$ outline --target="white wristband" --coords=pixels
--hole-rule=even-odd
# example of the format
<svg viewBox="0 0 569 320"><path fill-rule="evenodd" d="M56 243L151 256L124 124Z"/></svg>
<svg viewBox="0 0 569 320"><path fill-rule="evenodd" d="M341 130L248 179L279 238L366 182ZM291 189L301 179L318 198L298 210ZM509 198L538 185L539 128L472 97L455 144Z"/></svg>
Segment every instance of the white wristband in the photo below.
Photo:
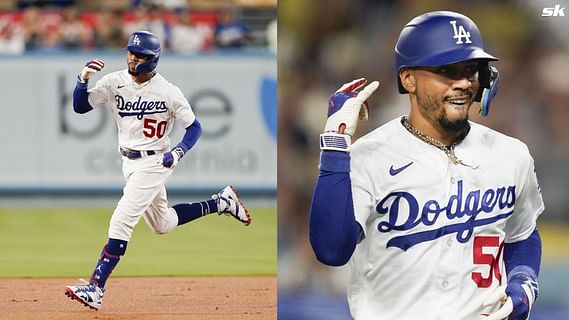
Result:
<svg viewBox="0 0 569 320"><path fill-rule="evenodd" d="M320 150L329 150L336 151L349 152L351 147L351 139L350 135L335 133L337 132L325 132L320 135Z"/></svg>

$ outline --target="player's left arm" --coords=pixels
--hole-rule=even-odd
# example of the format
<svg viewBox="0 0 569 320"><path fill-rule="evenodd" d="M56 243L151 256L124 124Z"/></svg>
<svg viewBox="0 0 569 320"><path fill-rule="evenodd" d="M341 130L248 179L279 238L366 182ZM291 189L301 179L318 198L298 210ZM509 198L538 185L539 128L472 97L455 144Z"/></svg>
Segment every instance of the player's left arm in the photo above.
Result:
<svg viewBox="0 0 569 320"><path fill-rule="evenodd" d="M537 227L528 239L514 243L506 244L504 248L504 261L507 273L508 283L506 290L506 295L512 300L513 310L510 315L510 319L527 319L539 292L538 285L538 277L540 268L542 248L540 236Z"/></svg>
<svg viewBox="0 0 569 320"><path fill-rule="evenodd" d="M500 320L506 318L510 320L528 320L532 307L538 296L539 291L538 284L538 277L540 269L542 248L540 234L536 227L537 217L545 210L534 166L533 158L528 154L525 176L521 192L516 202L516 214L507 222L506 229L507 238L504 248L504 262L508 281L505 291L495 298L495 303L506 301L499 310L489 316L486 320Z"/></svg>
<svg viewBox="0 0 569 320"><path fill-rule="evenodd" d="M191 107L180 89L175 86L170 94L172 109L172 114L174 119L185 127L185 133L181 141L171 150L165 153L164 154L160 162L165 167L170 168L174 168L182 157L196 144L202 133L201 125L193 112Z"/></svg>
<svg viewBox="0 0 569 320"><path fill-rule="evenodd" d="M485 320L500 320L504 319L513 320L524 320L529 319L529 315L539 293L538 278L540 268L542 247L539 233L536 228L531 235L526 239L518 242L505 244L504 249L504 261L507 274L508 282L505 290L490 298L486 304L489 305L503 303L500 309L488 316Z"/></svg>
<svg viewBox="0 0 569 320"><path fill-rule="evenodd" d="M202 129L200 123L196 118L193 123L185 129L185 133L183 137L181 142L176 145L171 151L167 152L163 155L162 164L164 167L171 168L175 167L179 161L197 142L202 133Z"/></svg>

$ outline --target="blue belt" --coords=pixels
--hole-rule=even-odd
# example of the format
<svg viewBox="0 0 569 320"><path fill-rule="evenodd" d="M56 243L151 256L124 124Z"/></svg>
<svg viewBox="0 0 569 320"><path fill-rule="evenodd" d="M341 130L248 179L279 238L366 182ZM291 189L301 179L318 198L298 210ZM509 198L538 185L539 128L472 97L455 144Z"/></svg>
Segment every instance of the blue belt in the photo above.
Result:
<svg viewBox="0 0 569 320"><path fill-rule="evenodd" d="M120 147L120 153L127 158L131 160L140 158L144 156L148 156L156 154L158 152L151 150L141 150L143 151L133 150L129 149Z"/></svg>

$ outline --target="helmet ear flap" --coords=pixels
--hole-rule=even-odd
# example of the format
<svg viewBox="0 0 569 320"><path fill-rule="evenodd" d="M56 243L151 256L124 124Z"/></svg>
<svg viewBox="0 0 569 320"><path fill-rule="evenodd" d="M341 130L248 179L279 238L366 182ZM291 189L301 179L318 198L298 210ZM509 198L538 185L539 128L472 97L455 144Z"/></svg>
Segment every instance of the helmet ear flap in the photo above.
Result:
<svg viewBox="0 0 569 320"><path fill-rule="evenodd" d="M145 73L154 71L157 66L159 59L160 55L160 51L153 56L149 56L149 57L147 61L136 66L136 71L139 73Z"/></svg>
<svg viewBox="0 0 569 320"><path fill-rule="evenodd" d="M488 115L491 101L493 99L497 92L499 81L499 72L495 67L489 66L487 62L481 62L479 72L479 79L481 85L476 97L475 96L475 101L480 102L480 109L479 114L485 117Z"/></svg>
<svg viewBox="0 0 569 320"><path fill-rule="evenodd" d="M481 101L482 93L484 88L489 88L490 72L490 67L488 62L486 61L479 61L478 64L478 79L480 84L480 88L477 93L475 97L474 101L479 102Z"/></svg>

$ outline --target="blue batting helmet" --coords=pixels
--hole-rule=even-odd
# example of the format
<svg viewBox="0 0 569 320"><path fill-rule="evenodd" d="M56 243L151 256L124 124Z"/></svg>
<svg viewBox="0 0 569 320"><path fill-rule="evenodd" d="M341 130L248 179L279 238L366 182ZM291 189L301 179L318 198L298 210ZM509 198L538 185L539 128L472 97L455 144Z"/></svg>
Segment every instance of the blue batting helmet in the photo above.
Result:
<svg viewBox="0 0 569 320"><path fill-rule="evenodd" d="M479 79L482 89L477 94L475 101L481 102L481 114L486 115L492 98L496 93L499 75L496 68L489 66L489 61L497 61L498 59L484 51L482 39L479 29L471 19L464 15L449 11L436 11L423 14L411 20L402 30L395 47L395 66L397 73L399 93L407 93L400 80L399 73L403 68L412 67L432 67L446 65L470 60L479 61Z"/></svg>
<svg viewBox="0 0 569 320"><path fill-rule="evenodd" d="M134 53L145 55L149 57L147 61L143 63L136 66L136 71L139 73L145 73L154 71L158 63L160 55L161 48L159 39L155 35L150 32L146 31L138 31L131 34L128 39L127 50L128 50Z"/></svg>

